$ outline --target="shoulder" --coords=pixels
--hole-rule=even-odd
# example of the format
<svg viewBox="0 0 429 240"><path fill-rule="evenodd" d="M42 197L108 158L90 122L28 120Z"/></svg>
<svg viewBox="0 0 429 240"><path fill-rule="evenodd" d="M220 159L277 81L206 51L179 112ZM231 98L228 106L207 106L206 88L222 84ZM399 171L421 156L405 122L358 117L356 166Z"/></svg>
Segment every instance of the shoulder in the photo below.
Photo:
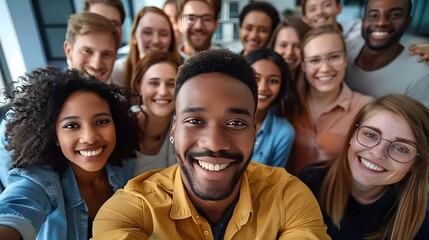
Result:
<svg viewBox="0 0 429 240"><path fill-rule="evenodd" d="M283 137L285 134L288 135L292 134L294 133L294 129L292 125L286 118L282 118L274 115L273 113L271 118L272 122L272 131L276 134L281 134Z"/></svg>
<svg viewBox="0 0 429 240"><path fill-rule="evenodd" d="M306 184L315 195L318 195L318 192L324 180L329 168L328 162L324 161L320 162L317 162L313 164L307 166L300 171L298 175L298 178Z"/></svg>
<svg viewBox="0 0 429 240"><path fill-rule="evenodd" d="M125 191L129 192L133 192L141 196L153 193L154 191L159 192L160 189L162 193L163 192L171 192L173 189L174 183L176 176L176 171L179 171L177 164L164 169L158 169L146 172L141 174L134 178L129 181L125 187Z"/></svg>
<svg viewBox="0 0 429 240"><path fill-rule="evenodd" d="M424 240L429 239L429 213L427 209L426 212L426 216L421 226L414 239L417 240Z"/></svg>

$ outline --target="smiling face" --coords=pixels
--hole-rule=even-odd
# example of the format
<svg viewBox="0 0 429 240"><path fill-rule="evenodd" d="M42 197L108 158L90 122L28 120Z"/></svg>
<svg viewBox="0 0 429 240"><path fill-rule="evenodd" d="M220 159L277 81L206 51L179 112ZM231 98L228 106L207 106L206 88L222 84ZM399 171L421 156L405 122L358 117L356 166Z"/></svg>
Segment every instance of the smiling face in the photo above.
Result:
<svg viewBox="0 0 429 240"><path fill-rule="evenodd" d="M251 11L244 17L239 33L241 42L243 46L243 50L244 56L250 52L255 50L266 46L269 40L271 32L272 21L270 17L266 13L259 11Z"/></svg>
<svg viewBox="0 0 429 240"><path fill-rule="evenodd" d="M266 111L270 105L275 99L278 95L280 91L281 85L281 80L282 78L280 69L270 60L262 59L252 64L256 74L256 78L258 85L258 98L257 111L262 112Z"/></svg>
<svg viewBox="0 0 429 240"><path fill-rule="evenodd" d="M180 31L182 35L184 43L184 52L189 55L193 52L197 52L209 49L211 45L211 40L212 36L216 30L217 26L217 20L214 16L214 11L212 7L207 3L203 1L187 1L183 7L182 16L187 16L192 15L200 17L204 16L207 18L211 18L212 21L204 21L200 18L196 20L196 21L193 25L188 23L187 20L182 17L179 17L178 23Z"/></svg>
<svg viewBox="0 0 429 240"><path fill-rule="evenodd" d="M323 26L330 25L335 26L337 22L336 21L336 16L340 13L342 9L341 4L337 4L335 0L307 0L305 7L305 14L304 16L312 28L322 27Z"/></svg>
<svg viewBox="0 0 429 240"><path fill-rule="evenodd" d="M362 35L366 42L366 45L373 50L385 50L394 45L399 44L400 39L410 24L410 18L407 14L408 9L407 0L373 0L368 2L364 18L362 24Z"/></svg>
<svg viewBox="0 0 429 240"><path fill-rule="evenodd" d="M111 32L88 32L87 34L81 35L77 35L72 46L67 40L64 44L64 48L66 55L70 62L70 68L83 70L84 71L100 80L105 81L110 77L117 54L117 49L115 37Z"/></svg>
<svg viewBox="0 0 429 240"><path fill-rule="evenodd" d="M170 45L172 41L172 33L170 28L170 24L169 20L160 15L153 12L146 12L144 16L140 20L133 36L133 43L137 44L140 60L147 54L153 51L160 50L164 51L168 51Z"/></svg>
<svg viewBox="0 0 429 240"><path fill-rule="evenodd" d="M300 39L298 34L294 28L290 27L284 27L279 31L275 40L274 47L274 51L281 55L285 61L288 65L290 71L294 72L298 70L302 60L301 55Z"/></svg>
<svg viewBox="0 0 429 240"><path fill-rule="evenodd" d="M140 86L140 93L142 97L143 104L145 105L147 110L157 116L162 117L169 117L173 110L173 100L175 81L175 77L177 73L177 67L175 67L169 63L165 62L155 64L148 68L146 72L143 76Z"/></svg>
<svg viewBox="0 0 429 240"><path fill-rule="evenodd" d="M80 171L95 172L101 170L105 165L115 147L116 141L116 137L115 126L113 121L108 103L103 99L93 92L81 91L77 91L70 95L63 105L56 122L56 134L59 145L65 157L71 162L73 169L79 169Z"/></svg>
<svg viewBox="0 0 429 240"><path fill-rule="evenodd" d="M175 139L175 148L176 156L182 172L182 179L189 194L203 200L218 201L229 197L234 191L238 191L241 177L251 159L255 138L254 113L255 105L251 91L244 83L228 75L217 73L206 73L195 76L184 83L176 98L176 114L173 121L173 126L171 134Z"/></svg>
<svg viewBox="0 0 429 240"><path fill-rule="evenodd" d="M357 140L357 132L356 130L350 141L350 145L347 156L350 169L354 183L367 188L384 188L391 184L401 181L408 172L412 170L412 165L419 159L415 159L407 163L400 163L395 161L389 157L388 152L389 141L381 141L377 146L370 148L361 145ZM391 141L400 140L416 146L414 136L407 122L401 117L387 110L376 110L360 123L361 126L368 126L379 131L384 139Z"/></svg>
<svg viewBox="0 0 429 240"><path fill-rule="evenodd" d="M322 58L320 66L314 66L308 62L304 61L302 65L302 68L305 74L307 80L311 87L312 91L325 94L338 94L341 88L341 85L344 78L347 63L347 59L343 54L341 57L341 63L337 65L327 63L323 58L333 54L339 53L345 51L343 44L339 35L335 34L327 33L315 37L306 44L303 48L304 57L305 59Z"/></svg>

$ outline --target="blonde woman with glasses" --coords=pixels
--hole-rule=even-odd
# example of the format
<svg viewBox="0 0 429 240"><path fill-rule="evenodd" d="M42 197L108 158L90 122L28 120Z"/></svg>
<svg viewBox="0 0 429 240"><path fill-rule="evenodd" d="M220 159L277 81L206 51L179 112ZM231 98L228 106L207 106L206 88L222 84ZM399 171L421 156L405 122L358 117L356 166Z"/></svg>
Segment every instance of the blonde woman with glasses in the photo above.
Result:
<svg viewBox="0 0 429 240"><path fill-rule="evenodd" d="M338 157L346 140L346 134L353 118L360 109L371 100L371 98L350 90L350 88L344 83L344 79L347 62L346 50L344 40L341 32L333 28L317 28L310 31L306 34L302 42L302 57L303 61L301 65L304 76L298 80L298 89L303 107L300 113L290 119L296 133L296 137L287 168L292 174L296 174L304 167L314 162L323 160L334 159Z"/></svg>
<svg viewBox="0 0 429 240"><path fill-rule="evenodd" d="M410 97L399 95L388 95L368 104L359 112L349 128L347 141L339 158L334 161L316 163L304 169L299 176L309 187L318 199L324 216L324 220L328 228L328 234L334 239L429 239L429 217L426 208L428 185L429 159L429 126L426 122L429 118L429 110L423 105Z"/></svg>

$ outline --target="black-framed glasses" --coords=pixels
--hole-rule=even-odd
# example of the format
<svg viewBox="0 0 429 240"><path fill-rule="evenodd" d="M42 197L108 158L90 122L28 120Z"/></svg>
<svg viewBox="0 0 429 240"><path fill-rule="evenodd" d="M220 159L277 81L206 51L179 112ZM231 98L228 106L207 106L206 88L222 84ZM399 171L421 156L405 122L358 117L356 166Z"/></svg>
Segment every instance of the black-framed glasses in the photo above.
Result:
<svg viewBox="0 0 429 240"><path fill-rule="evenodd" d="M184 14L180 17L190 26L193 26L199 19L203 25L210 25L214 23L214 16L210 15L202 15L188 14Z"/></svg>
<svg viewBox="0 0 429 240"><path fill-rule="evenodd" d="M304 58L304 62L311 66L311 67L316 68L321 67L321 66L325 61L328 65L333 66L338 66L344 63L345 62L345 58L346 52L344 51L337 51L339 52L334 52L325 56L316 56Z"/></svg>
<svg viewBox="0 0 429 240"><path fill-rule="evenodd" d="M415 145L402 141L397 140L393 141L388 140L382 137L381 132L377 129L367 126L362 126L356 125L357 129L357 141L363 146L368 148L372 148L380 144L383 139L389 143L387 150L388 155L391 159L400 163L407 163L413 160L416 156L420 156Z"/></svg>

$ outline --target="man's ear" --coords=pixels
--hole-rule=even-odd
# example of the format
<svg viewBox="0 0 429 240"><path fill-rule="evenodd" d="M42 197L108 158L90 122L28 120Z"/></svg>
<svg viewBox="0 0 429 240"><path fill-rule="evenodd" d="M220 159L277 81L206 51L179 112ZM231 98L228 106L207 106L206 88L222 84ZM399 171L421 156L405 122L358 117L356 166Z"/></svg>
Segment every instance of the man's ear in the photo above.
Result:
<svg viewBox="0 0 429 240"><path fill-rule="evenodd" d="M70 43L66 41L65 40L63 45L64 47L64 51L66 56L68 60L71 60L71 57L72 47Z"/></svg>
<svg viewBox="0 0 429 240"><path fill-rule="evenodd" d="M175 137L176 120L176 116L173 116L172 123L172 127L170 133L170 137Z"/></svg>

